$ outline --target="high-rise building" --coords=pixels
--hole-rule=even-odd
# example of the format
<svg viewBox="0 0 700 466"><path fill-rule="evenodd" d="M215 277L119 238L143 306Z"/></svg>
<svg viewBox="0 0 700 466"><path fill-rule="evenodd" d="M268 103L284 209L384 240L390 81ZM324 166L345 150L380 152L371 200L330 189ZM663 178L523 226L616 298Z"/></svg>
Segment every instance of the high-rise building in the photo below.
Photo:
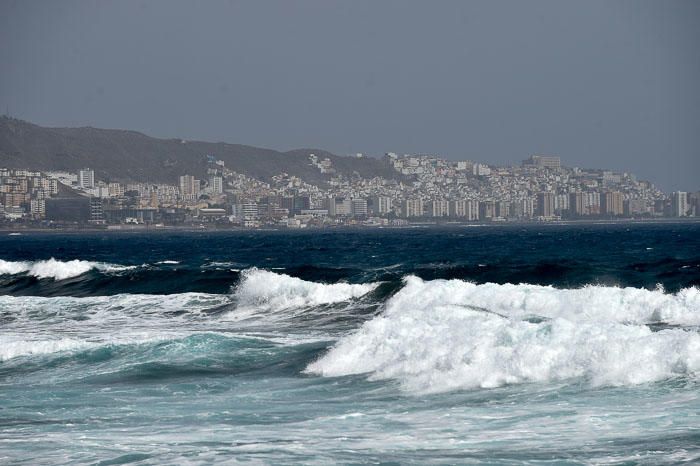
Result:
<svg viewBox="0 0 700 466"><path fill-rule="evenodd" d="M355 217L366 217L368 213L367 200L363 198L356 198L351 200L351 204L352 214Z"/></svg>
<svg viewBox="0 0 700 466"><path fill-rule="evenodd" d="M88 168L86 168L79 171L78 179L78 183L79 187L84 188L92 188L95 186L94 171Z"/></svg>
<svg viewBox="0 0 700 466"><path fill-rule="evenodd" d="M687 192L677 191L672 193L671 200L671 211L672 216L676 217L680 217L687 216L688 211Z"/></svg>
<svg viewBox="0 0 700 466"><path fill-rule="evenodd" d="M495 203L495 216L501 218L506 218L510 217L510 203L505 201L499 201Z"/></svg>
<svg viewBox="0 0 700 466"><path fill-rule="evenodd" d="M180 194L183 198L188 199L194 199L198 198L200 191L200 182L191 175L184 175L179 177Z"/></svg>
<svg viewBox="0 0 700 466"><path fill-rule="evenodd" d="M605 192L602 198L602 204L601 208L603 215L614 216L622 215L624 211L623 208L623 198L622 193L618 192Z"/></svg>
<svg viewBox="0 0 700 466"><path fill-rule="evenodd" d="M452 201L450 205L450 214L452 217L463 218L467 220L478 220L479 216L479 212L478 201L474 200L459 200L455 201Z"/></svg>
<svg viewBox="0 0 700 466"><path fill-rule="evenodd" d="M554 217L555 211L554 193L545 192L543 193L537 193L537 215L541 217L548 218Z"/></svg>
<svg viewBox="0 0 700 466"><path fill-rule="evenodd" d="M601 209L601 200L600 193L596 192L585 192L584 195L584 210L587 215L600 215Z"/></svg>
<svg viewBox="0 0 700 466"><path fill-rule="evenodd" d="M376 215L384 215L389 213L392 209L392 198L385 196L376 196L372 198L372 204L371 208L372 212Z"/></svg>
<svg viewBox="0 0 700 466"><path fill-rule="evenodd" d="M580 216L588 214L585 209L584 194L580 192L569 193L569 214L575 216Z"/></svg>
<svg viewBox="0 0 700 466"><path fill-rule="evenodd" d="M568 194L557 194L554 199L555 201L555 212L560 215L564 212L568 212L570 208L569 199L570 201Z"/></svg>
<svg viewBox="0 0 700 466"><path fill-rule="evenodd" d="M220 176L212 176L209 180L209 190L214 194L222 194L223 192L223 178Z"/></svg>
<svg viewBox="0 0 700 466"><path fill-rule="evenodd" d="M429 215L432 217L447 217L449 214L449 202L446 200L433 200L429 202Z"/></svg>
<svg viewBox="0 0 700 466"><path fill-rule="evenodd" d="M402 212L404 217L421 217L424 215L423 206L423 200L420 198L414 198L410 199L406 199L402 201Z"/></svg>
<svg viewBox="0 0 700 466"><path fill-rule="evenodd" d="M496 211L495 202L493 201L480 201L479 204L479 218L484 220L491 219L496 216L495 209Z"/></svg>
<svg viewBox="0 0 700 466"><path fill-rule="evenodd" d="M340 197L329 198L328 212L329 216L333 217L338 216L348 216L352 215L352 205L351 200L346 198Z"/></svg>

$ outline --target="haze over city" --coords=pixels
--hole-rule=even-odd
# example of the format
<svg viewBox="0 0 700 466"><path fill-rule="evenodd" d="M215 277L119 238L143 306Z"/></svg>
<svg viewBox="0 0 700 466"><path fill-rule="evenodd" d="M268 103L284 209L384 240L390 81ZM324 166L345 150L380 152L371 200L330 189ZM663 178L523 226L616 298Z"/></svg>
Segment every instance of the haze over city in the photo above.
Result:
<svg viewBox="0 0 700 466"><path fill-rule="evenodd" d="M341 154L425 153L492 164L513 165L533 154L559 155L570 166L630 171L666 190L698 190L700 131L700 5L696 2L565 2L545 1L523 2L215 2L155 1L95 2L1 1L0 6L0 110L44 126L89 126L138 130L154 136L229 142L281 149L317 147Z"/></svg>

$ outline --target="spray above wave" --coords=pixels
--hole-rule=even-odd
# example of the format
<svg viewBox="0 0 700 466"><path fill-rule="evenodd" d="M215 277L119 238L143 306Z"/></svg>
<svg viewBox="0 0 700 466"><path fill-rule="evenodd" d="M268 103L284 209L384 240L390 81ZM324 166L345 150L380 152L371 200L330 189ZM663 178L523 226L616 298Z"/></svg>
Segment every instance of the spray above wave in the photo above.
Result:
<svg viewBox="0 0 700 466"><path fill-rule="evenodd" d="M629 309L640 304L639 299L612 301L610 318L605 319L603 310L586 313L592 303L579 303L574 299L586 299L591 290L557 290L546 287L478 285L457 281L426 282L410 276L404 288L388 301L383 314L366 323L356 332L343 338L324 356L307 367L307 372L325 376L338 376L368 373L373 380L396 379L410 392L436 392L528 382L541 382L584 378L594 385L626 385L656 381L678 376L696 377L700 371L700 335L696 332L677 329L654 332L645 325L624 324L619 322L642 318L639 309ZM546 320L535 320L526 315L537 309L540 314L550 314ZM518 294L536 290L537 299L530 302ZM606 293L619 299L624 290L609 289ZM569 298L571 309L564 308L564 299L559 293ZM515 290L515 296L498 296L499 289L502 295ZM690 314L700 312L700 308L685 309ZM658 291L646 296L656 300ZM654 317L654 310L650 310L648 317Z"/></svg>
<svg viewBox="0 0 700 466"><path fill-rule="evenodd" d="M253 307L265 310L281 310L293 308L303 308L320 305L338 303L361 297L378 287L378 283L356 284L341 283L327 284L307 281L284 274L280 274L255 268L244 270L235 292L239 305L245 307Z"/></svg>
<svg viewBox="0 0 700 466"><path fill-rule="evenodd" d="M108 263L79 260L61 261L51 258L52 259L32 262L24 261L15 262L0 260L0 275L15 275L25 273L28 275L41 279L51 278L55 280L63 280L79 276L91 270L96 270L107 273L114 272L118 272L132 269L136 266L126 266Z"/></svg>

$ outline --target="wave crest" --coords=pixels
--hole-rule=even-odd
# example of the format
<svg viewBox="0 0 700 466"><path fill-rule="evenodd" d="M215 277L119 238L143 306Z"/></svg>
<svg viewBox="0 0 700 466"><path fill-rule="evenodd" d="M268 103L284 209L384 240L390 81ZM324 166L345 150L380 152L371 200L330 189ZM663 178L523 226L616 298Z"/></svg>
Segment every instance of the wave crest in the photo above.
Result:
<svg viewBox="0 0 700 466"><path fill-rule="evenodd" d="M404 288L388 301L383 314L364 324L358 331L343 338L324 356L307 367L306 372L326 376L336 376L369 373L371 379L397 379L408 391L435 392L527 382L542 382L584 377L594 385L625 385L656 381L676 376L697 376L700 371L700 337L699 333L676 329L654 332L640 322L658 317L659 312L673 311L666 316L695 321L700 308L695 305L698 290L686 290L676 295L666 295L661 291L590 287L579 290L564 290L526 285L477 285L456 280L425 282L415 277L408 277ZM605 298L616 298L607 302L608 315L595 304L605 302ZM644 296L651 299L649 309L644 310ZM533 312L545 318L539 320L528 318ZM636 320L636 325L622 323Z"/></svg>
<svg viewBox="0 0 700 466"><path fill-rule="evenodd" d="M375 283L361 284L352 284L344 283L326 284L307 281L284 274L280 274L255 268L244 270L240 282L234 291L240 306L251 306L272 310L279 310L337 303L361 297L375 289L379 285Z"/></svg>
<svg viewBox="0 0 700 466"><path fill-rule="evenodd" d="M51 259L33 262L23 261L16 262L0 260L0 275L14 275L23 273L40 279L51 278L55 280L62 280L79 276L91 270L96 270L107 273L114 272L118 272L135 268L137 266L124 266L116 264L78 260L62 261L51 258Z"/></svg>

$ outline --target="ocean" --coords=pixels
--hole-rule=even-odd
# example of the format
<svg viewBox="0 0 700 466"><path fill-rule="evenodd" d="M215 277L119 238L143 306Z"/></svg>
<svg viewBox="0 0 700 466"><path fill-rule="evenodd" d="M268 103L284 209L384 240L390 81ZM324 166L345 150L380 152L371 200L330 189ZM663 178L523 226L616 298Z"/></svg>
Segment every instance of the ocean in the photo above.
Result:
<svg viewBox="0 0 700 466"><path fill-rule="evenodd" d="M700 462L700 223L662 224L513 225L391 229L294 231L47 233L0 234L0 464L199 464L248 462L254 464L414 463L505 464L672 464Z"/></svg>

